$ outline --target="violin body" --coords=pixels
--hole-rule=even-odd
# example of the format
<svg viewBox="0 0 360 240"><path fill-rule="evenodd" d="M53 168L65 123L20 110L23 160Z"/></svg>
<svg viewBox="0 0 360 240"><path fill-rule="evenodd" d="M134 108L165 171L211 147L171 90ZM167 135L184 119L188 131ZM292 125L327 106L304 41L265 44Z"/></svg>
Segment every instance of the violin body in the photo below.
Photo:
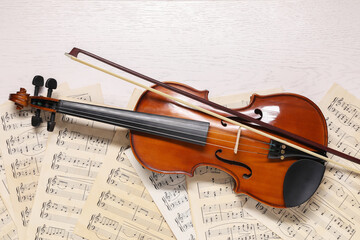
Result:
<svg viewBox="0 0 360 240"><path fill-rule="evenodd" d="M323 159L326 151L314 147L327 145L327 129L325 120L319 108L310 100L300 95L285 93L265 96L253 95L250 104L245 108L220 110L199 100L208 98L208 91L200 91L178 83L170 83L166 86L175 87L176 91L156 85L144 92L138 101L134 111L106 107L51 98L51 93L46 97L37 96L37 90L31 98L22 87L16 94L10 94L9 99L15 102L18 109L29 105L38 109L32 119L32 125L37 126L42 122L41 118L37 113L42 110L52 112L47 127L48 131L53 131L55 124L54 120L56 112L129 128L133 153L142 165L150 170L162 173L180 173L192 176L196 168L202 165L218 168L230 174L234 180L234 192L246 194L268 205L276 207L291 207L300 205L312 196L322 180L325 168ZM312 141L314 148L296 143L294 136L298 140L302 137L306 139L305 143ZM186 93L199 99L187 98ZM265 126L270 134L264 134ZM182 90L186 95L175 92ZM156 93L157 90L163 94Z"/></svg>
<svg viewBox="0 0 360 240"><path fill-rule="evenodd" d="M223 170L234 178L235 183L234 192L239 193L244 193L268 205L276 207L291 207L299 205L311 197L321 182L325 168L322 161L308 157L276 143L265 137L243 128L238 134L239 127L222 121L216 118L150 92L146 90L140 98L134 110L140 112L203 121L210 123L206 144L202 146L163 137L155 137L149 134L131 130L131 146L134 154L139 162L145 167L153 171L164 173L180 173L192 176L196 168L203 165L214 167ZM234 109L237 111L316 142L326 146L328 141L327 126L323 115L318 107L311 100L299 95L286 93L263 96L254 94L251 98L250 104L244 108ZM206 109L226 117L233 117L226 113L157 85L153 88L200 106ZM208 91L200 91L178 83L169 83L169 84L203 98L208 99ZM234 151L235 144L238 140L238 150ZM260 126L252 126L261 130ZM280 135L273 134L283 139ZM308 147L302 146L307 149L312 150Z"/></svg>

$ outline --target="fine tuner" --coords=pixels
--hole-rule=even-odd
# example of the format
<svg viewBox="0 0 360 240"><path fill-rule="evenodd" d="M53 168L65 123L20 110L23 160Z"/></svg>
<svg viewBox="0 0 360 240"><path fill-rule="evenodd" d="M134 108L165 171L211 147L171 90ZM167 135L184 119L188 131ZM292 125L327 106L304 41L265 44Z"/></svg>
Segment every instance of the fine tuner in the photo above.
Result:
<svg viewBox="0 0 360 240"><path fill-rule="evenodd" d="M55 125L55 113L57 112L129 128L131 133L131 145L134 155L143 166L153 171L164 173L183 173L191 176L196 168L201 165L213 166L223 170L235 179L235 192L244 193L266 204L276 207L288 207L297 206L309 199L319 186L325 170L324 161L329 161L355 172L360 172L326 158L327 152L360 164L358 159L327 147L327 129L325 120L319 108L310 100L300 95L285 93L265 96L253 95L249 106L238 109L229 109L209 101L207 97L208 91L200 91L179 83L163 83L75 47L67 56L74 60L147 89L139 99L134 111L130 111L62 100L51 98L50 88L56 89L56 81L48 84L49 89L47 97L38 96L39 89L43 84L43 78L37 75L33 81L35 88L34 96L30 96L23 87L18 93L10 95L10 99L20 108L30 106L37 109L32 119L32 125L37 126L41 123L40 110L52 112L47 130L52 131ZM148 87L93 65L77 58L79 52L154 83L153 87ZM278 109L271 112L266 109Z"/></svg>

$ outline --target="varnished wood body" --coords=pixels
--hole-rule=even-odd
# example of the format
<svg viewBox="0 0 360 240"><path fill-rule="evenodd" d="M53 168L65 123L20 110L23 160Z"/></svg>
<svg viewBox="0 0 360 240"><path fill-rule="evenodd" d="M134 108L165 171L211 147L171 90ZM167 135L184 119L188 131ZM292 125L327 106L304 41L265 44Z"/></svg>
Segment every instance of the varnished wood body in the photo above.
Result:
<svg viewBox="0 0 360 240"><path fill-rule="evenodd" d="M224 126L220 120L161 97L146 91L139 100L135 108L136 111L197 120L210 122L207 145L202 147L174 140L151 136L147 134L131 131L131 146L136 157L143 166L153 171L164 173L181 173L192 176L195 169L202 164L218 168L230 174L235 180L235 192L244 193L266 204L277 207L285 207L283 197L283 184L286 172L295 159L271 160L267 158L270 140L264 137L244 129L241 132L239 151L235 155L234 148L238 127L230 124ZM263 113L262 121L263 121L321 144L327 145L327 130L325 120L319 108L310 100L300 95L284 93L265 96L253 95L249 106L236 110L242 113L256 118L255 109L260 109ZM214 153L219 149L223 150L219 155L223 158L244 163L252 169L252 176L248 179L242 178L243 174L249 174L248 170L242 167L227 164L217 159ZM199 103L159 86L153 86L157 89L174 96L194 103L225 116L230 116L203 104ZM170 83L177 87L207 99L209 91L199 91L187 86L176 83Z"/></svg>

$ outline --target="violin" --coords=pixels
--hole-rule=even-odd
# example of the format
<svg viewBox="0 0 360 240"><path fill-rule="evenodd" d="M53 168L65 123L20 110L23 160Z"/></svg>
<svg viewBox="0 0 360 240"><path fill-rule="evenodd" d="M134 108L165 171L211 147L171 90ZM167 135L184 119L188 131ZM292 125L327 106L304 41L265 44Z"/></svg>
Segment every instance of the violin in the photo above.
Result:
<svg viewBox="0 0 360 240"><path fill-rule="evenodd" d="M235 182L234 192L246 194L259 201L268 205L281 208L298 206L308 200L314 193L320 184L325 170L326 153L330 152L360 164L360 160L327 147L328 138L326 121L321 111L311 100L297 94L285 93L262 96L254 94L248 106L237 109L230 109L208 101L208 91L201 91L180 83L163 83L80 49L75 48L68 54L77 59L77 53L83 53L135 75L155 81L155 85L145 91L139 99L133 111L51 98L51 90L46 97L38 96L39 89L44 81L42 77L36 75L33 81L35 88L34 96L30 96L23 87L15 94L10 94L9 99L15 103L19 109L28 106L38 109L32 119L32 126L38 126L42 121L38 112L42 110L51 112L47 130L52 131L55 125L54 121L56 112L106 123L130 129L130 144L135 157L146 168L159 173L185 174L192 176L196 168L203 165L215 167L224 171L233 177ZM49 79L45 85L52 89L56 88L55 79Z"/></svg>

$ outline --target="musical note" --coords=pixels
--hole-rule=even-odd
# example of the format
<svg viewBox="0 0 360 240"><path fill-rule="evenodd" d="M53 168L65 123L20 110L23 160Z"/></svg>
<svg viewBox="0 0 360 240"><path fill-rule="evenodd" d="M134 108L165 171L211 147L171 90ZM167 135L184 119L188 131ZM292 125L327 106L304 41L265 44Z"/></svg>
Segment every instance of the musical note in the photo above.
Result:
<svg viewBox="0 0 360 240"><path fill-rule="evenodd" d="M12 221L10 216L8 212L7 211L6 207L5 207L2 202L0 208L0 229L7 225L8 224Z"/></svg>
<svg viewBox="0 0 360 240"><path fill-rule="evenodd" d="M25 109L18 111L14 112L10 111L2 112L2 114L0 114L1 124L4 131L10 131L15 130L21 128L27 128L31 127L31 122L27 121L29 120L29 116L33 115L35 111L32 109ZM44 114L41 116L44 117Z"/></svg>
<svg viewBox="0 0 360 240"><path fill-rule="evenodd" d="M33 201L35 194L35 193L37 186L37 182L33 182L26 184L20 183L20 186L16 187L16 192L18 199L19 202Z"/></svg>
<svg viewBox="0 0 360 240"><path fill-rule="evenodd" d="M91 158L88 159L80 158L69 155L63 152L58 153L60 154L54 154L51 166L52 169L59 172L74 174L81 176L86 176L92 178L94 178L97 174L102 164L102 162L90 159Z"/></svg>
<svg viewBox="0 0 360 240"><path fill-rule="evenodd" d="M92 215L89 223L87 227L88 230L94 233L94 239L107 239L112 240L131 239L154 240L159 240L166 239L153 234L152 234L141 229L134 225L130 222L124 221L120 226L120 223L107 217L101 215L100 213L96 215Z"/></svg>
<svg viewBox="0 0 360 240"><path fill-rule="evenodd" d="M48 178L45 192L50 195L54 195L58 197L67 198L65 199L71 200L73 199L85 201L90 191L91 185L92 185L92 181L87 179L81 179L69 178L61 176L56 175L52 178Z"/></svg>
<svg viewBox="0 0 360 240"><path fill-rule="evenodd" d="M32 156L22 159L15 159L15 162L11 163L11 168L13 175L13 177L18 179L19 178L30 176L39 176L41 168L43 158L40 156L36 157Z"/></svg>
<svg viewBox="0 0 360 240"><path fill-rule="evenodd" d="M20 133L20 134L16 136L12 135L7 139L6 140L6 149L8 149L8 154L11 155L18 155L31 156L36 155L41 153L45 150L47 138L47 133L46 128L41 128L39 132L31 132L34 130L29 130L26 132Z"/></svg>
<svg viewBox="0 0 360 240"><path fill-rule="evenodd" d="M123 216L123 217L144 225L147 226L147 229L152 229L156 231L158 230L163 220L162 215L157 212L146 209L140 205L134 202L125 199L115 195L109 191L107 192L102 192L97 205L101 208L112 213ZM171 232L168 233L171 234Z"/></svg>
<svg viewBox="0 0 360 240"><path fill-rule="evenodd" d="M50 200L48 201L43 203L42 206L40 216L41 218L51 220L57 222L69 223L75 225L77 221L77 217L75 216L79 216L81 212L81 208L76 207L71 205L66 205L55 203L54 203ZM73 216L69 216L70 213Z"/></svg>
<svg viewBox="0 0 360 240"><path fill-rule="evenodd" d="M36 230L35 240L46 239L51 239L58 240L63 239L82 240L84 239L63 228L56 227L50 226L46 224L42 224L44 225L38 227Z"/></svg>
<svg viewBox="0 0 360 240"><path fill-rule="evenodd" d="M101 154L105 155L107 151L109 145L112 139L98 137L98 136L84 134L77 131L70 131L69 132L67 128L64 129L59 131L56 143L59 146L63 147L67 149L74 149L79 151L83 151L92 153Z"/></svg>
<svg viewBox="0 0 360 240"><path fill-rule="evenodd" d="M341 97L335 96L330 104L328 105L327 109L329 114L334 116L337 121L343 125L350 127L350 129L354 130L356 132L360 131L359 130L359 122L360 118L359 116L360 111L360 107L355 105L350 101L349 100L345 100L345 97Z"/></svg>

